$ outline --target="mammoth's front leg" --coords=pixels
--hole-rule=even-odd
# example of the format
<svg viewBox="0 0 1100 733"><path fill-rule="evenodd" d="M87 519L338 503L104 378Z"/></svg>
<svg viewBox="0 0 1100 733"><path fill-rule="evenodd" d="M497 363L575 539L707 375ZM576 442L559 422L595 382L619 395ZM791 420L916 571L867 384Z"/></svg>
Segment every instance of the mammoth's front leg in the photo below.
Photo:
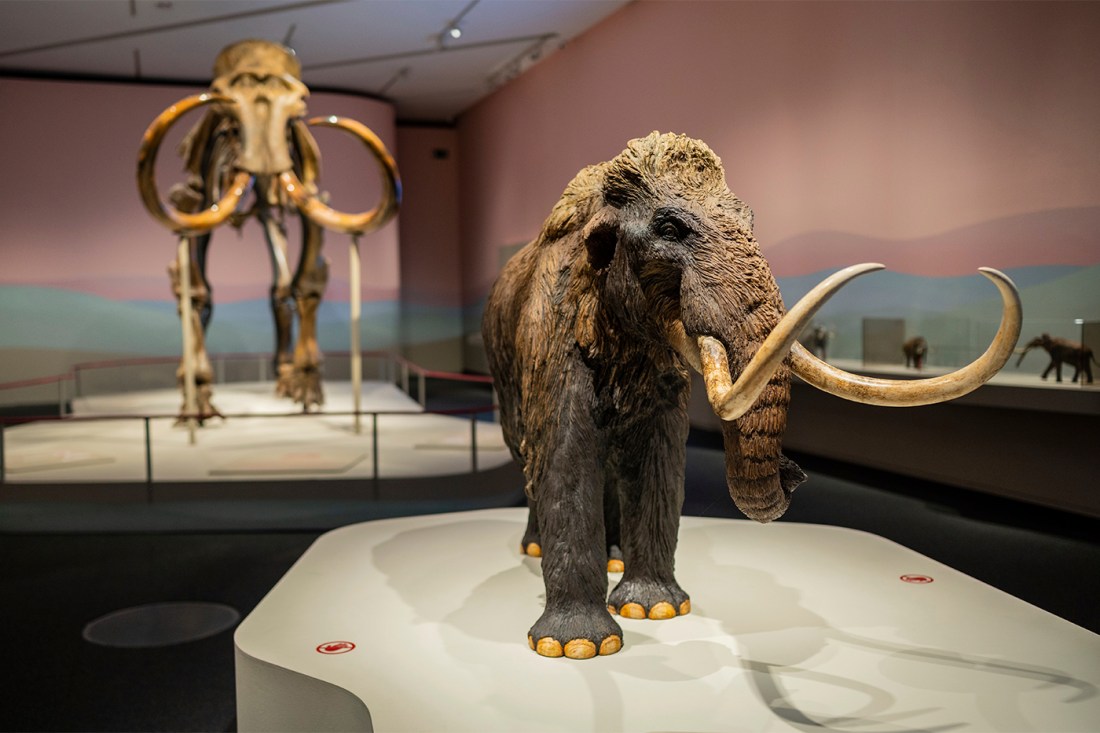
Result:
<svg viewBox="0 0 1100 733"><path fill-rule="evenodd" d="M546 594L546 609L530 630L528 638L531 648L545 656L581 659L616 653L622 646L622 631L606 608L607 577L605 533L603 523L603 494L602 457L591 413L591 389L589 385L576 385L554 399L564 399L561 405L547 405L548 409L560 410L559 428L539 443L548 454L539 457L533 483L536 498L535 507L542 544L542 569Z"/></svg>
<svg viewBox="0 0 1100 733"><path fill-rule="evenodd" d="M624 567L620 536L620 505L617 485L605 478L604 500L603 498L605 538L607 546L607 572L622 573ZM542 557L542 542L538 522L537 502L528 498L528 522L520 544L520 553L535 557Z"/></svg>
<svg viewBox="0 0 1100 733"><path fill-rule="evenodd" d="M287 242L285 226L275 215L271 208L264 206L260 211L260 217L269 251L273 276L270 292L270 301L275 328L275 347L274 364L276 372L276 395L282 397L291 397L293 393L293 368L292 327L294 308L291 286L291 276L287 258Z"/></svg>
<svg viewBox="0 0 1100 733"><path fill-rule="evenodd" d="M304 238L300 263L292 287L297 305L299 332L294 351L291 397L307 411L324 403L321 375L322 360L317 340L317 314L328 280L328 263L321 254L322 236L320 227L303 217L302 222Z"/></svg>
<svg viewBox="0 0 1100 733"><path fill-rule="evenodd" d="M685 412L670 409L657 415L645 430L633 429L619 438L612 454L612 464L621 497L621 531L625 570L623 578L608 598L608 610L624 617L639 619L665 619L690 613L690 599L674 578L674 558L684 493L687 423Z"/></svg>
<svg viewBox="0 0 1100 733"><path fill-rule="evenodd" d="M203 254L209 239L209 234L189 241L191 256L190 268L191 322L192 341L190 354L184 354L176 373L177 382L184 391L185 368L184 359L191 358L195 377L197 422L201 426L206 419L223 416L212 404L213 370L205 346L205 331L212 309L210 291L204 273L205 258ZM168 267L172 291L177 301L177 309L182 318L182 294L179 261L172 261ZM189 410L185 399L181 407L177 425L185 421L183 415Z"/></svg>
<svg viewBox="0 0 1100 733"><path fill-rule="evenodd" d="M1041 379L1046 380L1051 371L1055 371L1057 383L1062 381L1061 364L1060 360L1052 358L1049 364L1041 375Z"/></svg>

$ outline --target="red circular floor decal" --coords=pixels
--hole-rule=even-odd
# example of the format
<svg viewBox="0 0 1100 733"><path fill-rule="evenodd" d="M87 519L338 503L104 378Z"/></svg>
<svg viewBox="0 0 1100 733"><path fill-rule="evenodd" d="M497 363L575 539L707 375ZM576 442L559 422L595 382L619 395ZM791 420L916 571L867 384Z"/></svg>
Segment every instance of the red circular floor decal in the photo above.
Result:
<svg viewBox="0 0 1100 733"><path fill-rule="evenodd" d="M356 644L346 641L333 641L320 644L315 650L322 654L341 654L349 652L355 649Z"/></svg>
<svg viewBox="0 0 1100 733"><path fill-rule="evenodd" d="M925 575L911 574L908 574L900 576L901 580L908 583L923 584L932 583L934 579Z"/></svg>

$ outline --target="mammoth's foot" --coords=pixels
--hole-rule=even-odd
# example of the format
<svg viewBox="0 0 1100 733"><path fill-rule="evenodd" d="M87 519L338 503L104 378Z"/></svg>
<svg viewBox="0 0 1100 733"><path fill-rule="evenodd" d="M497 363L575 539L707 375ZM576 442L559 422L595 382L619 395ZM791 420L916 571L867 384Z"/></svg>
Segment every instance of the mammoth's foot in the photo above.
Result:
<svg viewBox="0 0 1100 733"><path fill-rule="evenodd" d="M622 581L611 593L608 600L608 612L628 618L662 620L690 613L691 606L689 596L674 582L663 582L635 579Z"/></svg>
<svg viewBox="0 0 1100 733"><path fill-rule="evenodd" d="M204 425L205 421L216 417L224 419L223 415L212 405L212 386L199 384L196 391L196 406L194 415L199 426ZM179 414L175 421L174 426L186 425L189 416L186 401L181 406Z"/></svg>
<svg viewBox="0 0 1100 733"><path fill-rule="evenodd" d="M598 655L604 656L616 653L622 646L622 632L619 626L604 609L598 606L585 607L576 606L554 610L547 609L528 633L529 646L542 656L553 657L563 656L574 659L587 659Z"/></svg>
<svg viewBox="0 0 1100 733"><path fill-rule="evenodd" d="M537 528L533 529L529 526L522 539L520 545L520 553L534 557L542 557L541 540Z"/></svg>
<svg viewBox="0 0 1100 733"><path fill-rule="evenodd" d="M289 396L297 403L301 405L304 412L308 412L324 404L324 396L322 387L320 370L315 368L294 369L291 379L290 392Z"/></svg>
<svg viewBox="0 0 1100 733"><path fill-rule="evenodd" d="M610 573L624 573L625 567L622 551L619 546L612 544L608 551L607 571Z"/></svg>
<svg viewBox="0 0 1100 733"><path fill-rule="evenodd" d="M278 364L275 391L277 397L292 397L294 393L294 369L292 364L288 363Z"/></svg>

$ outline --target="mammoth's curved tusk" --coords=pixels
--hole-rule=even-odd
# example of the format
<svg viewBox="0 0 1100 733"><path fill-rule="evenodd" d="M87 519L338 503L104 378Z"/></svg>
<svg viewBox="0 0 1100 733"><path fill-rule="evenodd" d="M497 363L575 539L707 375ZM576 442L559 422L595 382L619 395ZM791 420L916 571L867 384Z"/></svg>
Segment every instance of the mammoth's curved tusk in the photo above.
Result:
<svg viewBox="0 0 1100 733"><path fill-rule="evenodd" d="M725 346L712 336L699 336L697 340L702 368L702 373L711 405L717 415L724 420L734 420L746 413L756 401L798 337L824 303L847 282L860 275L884 268L883 264L866 263L848 267L833 274L817 285L787 312L767 337L734 384L730 376Z"/></svg>
<svg viewBox="0 0 1100 733"><path fill-rule="evenodd" d="M243 171L237 172L230 186L220 200L202 212L186 213L166 204L161 199L155 183L155 163L160 144L169 128L185 113L198 106L214 103L232 103L231 98L205 93L183 99L164 110L150 125L144 134L138 154L137 177L138 188L145 207L155 219L180 235L198 234L213 229L225 221L235 209L249 184L251 175Z"/></svg>
<svg viewBox="0 0 1100 733"><path fill-rule="evenodd" d="M292 171L280 173L280 182L300 211L313 222L326 228L357 235L378 229L389 221L396 212L402 196L401 185L395 162L380 139L366 126L353 119L331 116L310 119L306 124L334 127L341 129L359 138L366 146L378 162L383 179L383 191L381 201L372 209L365 212L350 214L334 210L321 202L306 188Z"/></svg>
<svg viewBox="0 0 1100 733"><path fill-rule="evenodd" d="M1003 311L1000 326L990 346L977 360L959 370L937 377L913 380L891 380L874 378L848 373L820 360L799 344L795 344L791 351L793 371L810 384L831 394L858 402L883 406L916 406L943 402L969 393L988 380L1002 368L1012 354L1021 330L1022 312L1019 294L1012 280L998 270L983 267L978 270L998 287L1003 301Z"/></svg>

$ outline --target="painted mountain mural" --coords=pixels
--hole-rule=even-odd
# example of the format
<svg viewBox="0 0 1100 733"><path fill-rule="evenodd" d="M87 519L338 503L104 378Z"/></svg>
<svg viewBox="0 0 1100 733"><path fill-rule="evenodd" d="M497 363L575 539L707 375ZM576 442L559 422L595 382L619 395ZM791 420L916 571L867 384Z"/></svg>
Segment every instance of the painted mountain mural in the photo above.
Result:
<svg viewBox="0 0 1100 733"><path fill-rule="evenodd" d="M829 357L859 359L862 355L862 323L864 318L903 318L907 337L923 335L930 344L929 365L958 366L974 358L988 345L1000 321L1000 300L994 287L976 272L984 265L1005 271L1019 287L1023 304L1024 324L1021 338L1026 340L1043 332L1080 341L1080 321L1100 321L1100 206L1039 212L996 220L918 239L889 240L831 231L805 233L764 249L787 303L793 303L825 276L847 265L877 260L889 269L862 277L847 286L820 311L816 322L834 333ZM1039 373L1047 362L1037 357L1021 366L1022 371Z"/></svg>
<svg viewBox="0 0 1100 733"><path fill-rule="evenodd" d="M1005 271L1048 266L1069 266L1084 267L1100 264L1100 207L1079 207L1041 211L1012 216L956 229L931 236L911 239L876 238L836 231L813 231L800 234L774 244L763 243L765 255L777 277L791 277L840 268L857 262L874 261L883 263L891 271L933 277L944 277L971 274L984 265Z"/></svg>
<svg viewBox="0 0 1100 733"><path fill-rule="evenodd" d="M1000 219L918 239L887 239L837 232L807 232L763 249L777 276L785 301L792 304L828 273L857 262L882 261L889 270L865 276L848 285L823 308L817 320L835 333L829 358L860 359L863 318L899 318L905 321L906 335L923 335L931 346L929 365L955 366L974 358L989 343L999 321L1000 303L996 289L976 272L981 265L1004 270L1020 287L1024 306L1024 340L1044 332L1077 340L1081 331L1075 320L1100 321L1100 206L1046 211ZM171 355L179 354L179 323L162 269L143 277L88 278L78 273L31 285L0 276L0 355L0 382L57 372L48 365L82 360L80 354ZM364 349L384 349L474 334L481 319L477 303L462 310L415 303L399 304L397 290L364 290L362 341ZM252 285L214 286L215 308L207 343L212 353L271 353L274 336L264 280ZM347 279L333 278L319 315L320 346L328 352L348 349ZM1040 358L1024 363L1021 371L1039 373L1046 362Z"/></svg>

